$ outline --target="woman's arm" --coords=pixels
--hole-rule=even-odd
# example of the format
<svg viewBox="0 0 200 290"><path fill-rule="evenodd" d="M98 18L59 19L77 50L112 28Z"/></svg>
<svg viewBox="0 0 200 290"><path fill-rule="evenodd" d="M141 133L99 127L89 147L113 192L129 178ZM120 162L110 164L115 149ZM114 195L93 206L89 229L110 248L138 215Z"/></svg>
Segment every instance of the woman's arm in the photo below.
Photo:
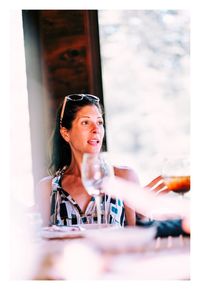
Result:
<svg viewBox="0 0 200 290"><path fill-rule="evenodd" d="M39 183L37 187L36 199L36 203L39 211L41 215L43 223L42 225L45 226L49 226L50 220L50 195L52 188L52 177L50 176L43 178Z"/></svg>
<svg viewBox="0 0 200 290"><path fill-rule="evenodd" d="M120 177L128 181L134 182L135 184L139 184L139 181L138 177L135 172L131 168L127 167L114 167L114 171L115 175L116 176ZM136 214L135 210L127 205L125 201L124 204L125 210L125 214L128 225L136 225ZM124 194L126 194L125 192Z"/></svg>

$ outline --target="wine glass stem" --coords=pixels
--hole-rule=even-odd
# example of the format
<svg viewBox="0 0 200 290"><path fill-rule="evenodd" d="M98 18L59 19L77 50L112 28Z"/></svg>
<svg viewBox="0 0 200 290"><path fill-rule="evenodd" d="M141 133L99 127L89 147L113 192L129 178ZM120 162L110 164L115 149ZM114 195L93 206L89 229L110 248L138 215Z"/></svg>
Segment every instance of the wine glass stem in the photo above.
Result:
<svg viewBox="0 0 200 290"><path fill-rule="evenodd" d="M97 223L100 224L101 224L101 199L100 195L96 195L98 196L95 196L95 199L97 211Z"/></svg>
<svg viewBox="0 0 200 290"><path fill-rule="evenodd" d="M104 196L104 220L105 224L108 224L108 213L106 199L106 193Z"/></svg>

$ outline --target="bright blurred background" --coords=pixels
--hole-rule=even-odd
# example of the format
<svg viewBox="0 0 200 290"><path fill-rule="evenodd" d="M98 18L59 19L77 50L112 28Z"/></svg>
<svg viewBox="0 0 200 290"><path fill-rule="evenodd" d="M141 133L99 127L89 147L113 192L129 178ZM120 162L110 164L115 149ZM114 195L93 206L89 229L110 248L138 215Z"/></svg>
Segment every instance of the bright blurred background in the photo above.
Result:
<svg viewBox="0 0 200 290"><path fill-rule="evenodd" d="M103 86L106 117L108 150L112 153L114 162L126 163L137 170L141 183L145 183L160 174L163 158L173 155L190 155L190 16L188 10L99 10L99 17L100 41L102 68Z"/></svg>

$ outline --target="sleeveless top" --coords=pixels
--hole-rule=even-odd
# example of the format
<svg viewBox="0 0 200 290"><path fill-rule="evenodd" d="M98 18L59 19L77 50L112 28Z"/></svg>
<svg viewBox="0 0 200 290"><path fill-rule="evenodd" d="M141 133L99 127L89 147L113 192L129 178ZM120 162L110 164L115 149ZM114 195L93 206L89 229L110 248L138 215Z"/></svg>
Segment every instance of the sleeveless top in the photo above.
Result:
<svg viewBox="0 0 200 290"><path fill-rule="evenodd" d="M63 170L59 171L56 175L52 180L52 189L50 197L50 206L51 210L50 215L50 225L71 226L79 224L90 223L97 223L97 214L95 201L94 197L92 197L85 211L86 212L82 212L79 206L76 202L61 186L61 182L62 178L65 168ZM126 226L125 216L125 212L124 205L122 200L113 198L103 193L101 200L101 220L105 222L103 218L104 218L105 209L106 209L107 223L111 224L115 224L121 226Z"/></svg>

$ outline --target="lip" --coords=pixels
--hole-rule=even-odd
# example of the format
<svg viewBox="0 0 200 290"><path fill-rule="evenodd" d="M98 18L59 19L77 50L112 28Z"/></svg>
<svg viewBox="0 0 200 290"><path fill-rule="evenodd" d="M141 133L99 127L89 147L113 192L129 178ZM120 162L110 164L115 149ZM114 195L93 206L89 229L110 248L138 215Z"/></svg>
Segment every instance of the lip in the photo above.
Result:
<svg viewBox="0 0 200 290"><path fill-rule="evenodd" d="M100 142L100 140L95 138L88 140L87 143L92 146L97 146Z"/></svg>

